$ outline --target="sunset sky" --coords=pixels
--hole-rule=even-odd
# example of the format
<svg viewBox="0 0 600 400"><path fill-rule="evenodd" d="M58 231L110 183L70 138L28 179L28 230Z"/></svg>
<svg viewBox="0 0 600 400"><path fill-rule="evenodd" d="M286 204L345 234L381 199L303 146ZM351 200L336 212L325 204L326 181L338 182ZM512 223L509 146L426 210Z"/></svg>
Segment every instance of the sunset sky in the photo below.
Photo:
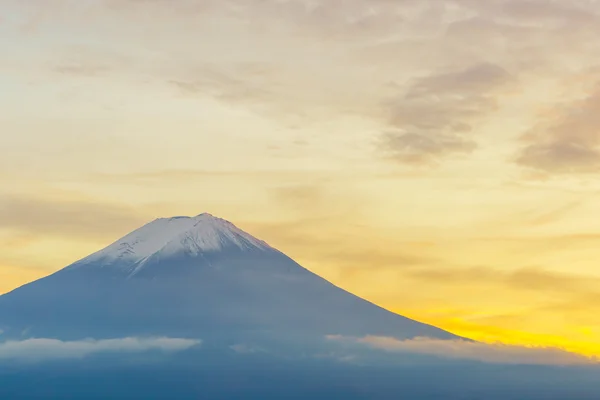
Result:
<svg viewBox="0 0 600 400"><path fill-rule="evenodd" d="M101 248L156 217L213 213L262 239L335 284L391 310L477 340L562 347L582 353L600 355L600 57L600 2L591 0L0 0L0 294L53 272Z"/></svg>

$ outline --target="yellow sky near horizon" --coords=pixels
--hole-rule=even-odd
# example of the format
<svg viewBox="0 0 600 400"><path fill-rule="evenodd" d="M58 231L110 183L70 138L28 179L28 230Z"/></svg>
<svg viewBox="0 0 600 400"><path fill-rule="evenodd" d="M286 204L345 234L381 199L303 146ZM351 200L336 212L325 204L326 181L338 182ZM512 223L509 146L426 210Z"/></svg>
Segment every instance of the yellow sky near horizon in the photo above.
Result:
<svg viewBox="0 0 600 400"><path fill-rule="evenodd" d="M326 1L162 0L0 0L0 199L0 294L57 270L101 248L156 217L210 213L225 218L284 252L306 267L351 292L404 315L480 340L564 347L577 352L600 355L600 220L600 180L600 5L590 1L438 0L332 0Z"/></svg>

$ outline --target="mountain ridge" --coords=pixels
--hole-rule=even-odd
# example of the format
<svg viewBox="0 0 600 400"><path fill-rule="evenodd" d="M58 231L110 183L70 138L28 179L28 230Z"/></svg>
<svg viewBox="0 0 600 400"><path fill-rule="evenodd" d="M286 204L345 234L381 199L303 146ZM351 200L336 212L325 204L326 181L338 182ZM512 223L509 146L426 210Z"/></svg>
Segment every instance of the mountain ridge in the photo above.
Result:
<svg viewBox="0 0 600 400"><path fill-rule="evenodd" d="M306 269L281 252L225 220L204 213L194 217L159 218L137 229L101 250L66 267L49 276L33 282L0 297L0 328L8 335L43 337L78 339L90 337L105 338L132 336L157 336L213 338L238 343L249 335L268 333L269 337L295 337L299 340L320 340L331 334L350 336L380 335L401 338L425 337L454 339L458 337L441 329L400 316L350 293Z"/></svg>

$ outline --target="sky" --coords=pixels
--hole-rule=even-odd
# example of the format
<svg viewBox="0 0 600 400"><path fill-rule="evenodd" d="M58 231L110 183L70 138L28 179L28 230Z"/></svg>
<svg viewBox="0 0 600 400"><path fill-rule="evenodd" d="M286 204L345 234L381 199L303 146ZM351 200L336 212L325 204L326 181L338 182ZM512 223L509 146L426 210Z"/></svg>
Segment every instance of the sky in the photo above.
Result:
<svg viewBox="0 0 600 400"><path fill-rule="evenodd" d="M600 218L600 98L600 0L0 0L0 279L0 294L49 274L105 246L157 217L209 213L225 218L339 286L391 310L477 340L532 346L554 346L589 355L600 355Z"/></svg>

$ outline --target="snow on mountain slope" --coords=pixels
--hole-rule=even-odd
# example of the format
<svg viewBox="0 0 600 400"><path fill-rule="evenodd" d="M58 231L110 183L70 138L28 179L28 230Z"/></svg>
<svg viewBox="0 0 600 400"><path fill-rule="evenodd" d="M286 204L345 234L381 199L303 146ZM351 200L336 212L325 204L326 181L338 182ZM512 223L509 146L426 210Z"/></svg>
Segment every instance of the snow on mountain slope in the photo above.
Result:
<svg viewBox="0 0 600 400"><path fill-rule="evenodd" d="M141 260L159 252L167 254L173 254L184 252L194 255L211 252L216 252L229 248L236 248L240 250L247 250L251 249L262 250L272 249L269 245L244 232L228 221L213 216L207 212L194 217L178 217L157 219L136 230L104 249L82 260L81 263L89 263L101 260L105 261L124 260Z"/></svg>
<svg viewBox="0 0 600 400"><path fill-rule="evenodd" d="M153 336L194 337L239 340L259 332L280 338L296 337L301 341L336 334L347 336L375 335L408 338L421 336L452 339L457 337L436 327L420 323L390 312L341 289L304 268L284 254L224 220L208 214L202 214L195 217L179 217L155 220L105 248L47 277L31 283L0 297L0 328L5 332L4 336L22 336L23 331L32 336L77 339L90 337L101 338L132 336Z"/></svg>

